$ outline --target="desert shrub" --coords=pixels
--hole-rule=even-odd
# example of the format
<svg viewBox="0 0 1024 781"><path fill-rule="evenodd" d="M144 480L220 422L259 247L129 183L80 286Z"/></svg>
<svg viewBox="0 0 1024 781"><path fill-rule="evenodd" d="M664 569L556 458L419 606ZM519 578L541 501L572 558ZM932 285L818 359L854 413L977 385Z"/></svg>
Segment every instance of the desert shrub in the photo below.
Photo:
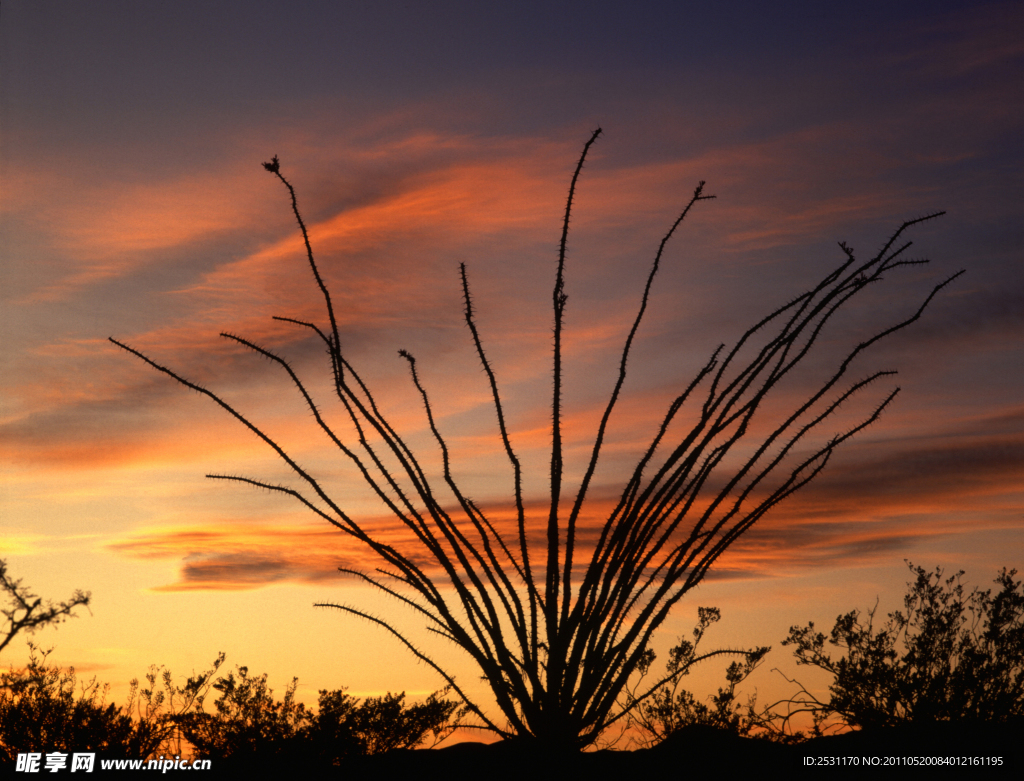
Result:
<svg viewBox="0 0 1024 781"><path fill-rule="evenodd" d="M158 755L169 757L190 755L195 748L186 740L182 727L182 720L190 713L202 710L203 702L213 687L218 670L225 660L225 654L221 652L210 669L203 673L189 677L184 686L174 685L172 672L162 666L151 665L145 677L148 686L142 688L138 679L131 680L128 702L123 711L141 723L149 723L158 740L154 739L153 747L148 756L152 758Z"/></svg>
<svg viewBox="0 0 1024 781"><path fill-rule="evenodd" d="M433 693L424 703L405 705L405 692L360 701L341 690L319 692L319 709L314 711L295 701L297 678L290 683L282 700L276 700L267 683L267 675L252 676L246 667L237 667L237 678L233 672L213 683L212 688L220 693L212 712L206 712L201 702L191 711L175 718L185 738L202 758L242 760L248 762L300 758L304 763L337 764L345 757L382 753L397 748L413 748L423 744L431 734L435 744L449 735L457 728L462 712L456 703L443 699L446 690Z"/></svg>
<svg viewBox="0 0 1024 781"><path fill-rule="evenodd" d="M1002 570L995 579L1000 591L975 589L965 594L962 570L944 580L941 567L930 573L907 562L915 576L904 599L905 611L891 612L881 630L874 627L877 604L864 617L858 609L838 617L827 639L844 653L835 659L825 649L826 635L816 631L813 621L804 627L793 626L783 645L792 645L798 664L819 668L833 675L828 702L821 702L802 686L797 696L788 701L787 719L799 711L814 716L814 733L848 727L865 729L892 726L906 722L965 721L1002 721L1024 716L1024 590L1015 570Z"/></svg>
<svg viewBox="0 0 1024 781"><path fill-rule="evenodd" d="M345 758L436 744L454 733L466 711L445 698L447 689L432 693L423 703L406 704L404 692L359 700L340 690L320 690L318 711L310 709L295 700L297 678L291 681L282 700L276 700L265 675L252 676L246 666L217 677L225 656L222 652L209 670L189 678L182 687L174 684L170 670L152 665L143 687L133 679L125 707L105 702L110 684L100 684L95 678L79 686L74 669L47 665L47 654L32 644L27 667L0 674L0 761L14 761L18 753L33 751L92 752L126 758L189 756L253 764L282 760L307 766L337 765ZM210 710L205 702L212 691L220 693Z"/></svg>
<svg viewBox="0 0 1024 781"><path fill-rule="evenodd" d="M367 753L357 735L353 715L359 704L358 699L346 694L344 689L330 691L324 690L319 691L319 708L307 731L308 749L322 764L335 764L344 756L362 755Z"/></svg>
<svg viewBox="0 0 1024 781"><path fill-rule="evenodd" d="M382 697L368 698L351 712L348 722L361 754L377 754L396 749L407 749L421 746L431 734L435 744L454 731L455 724L452 720L460 711L458 704L441 698L446 690L432 693L422 704L405 705L405 692L397 694L388 693ZM325 721L324 696L333 693L321 692L321 708L317 722Z"/></svg>
<svg viewBox="0 0 1024 781"><path fill-rule="evenodd" d="M100 685L95 678L81 685L79 693L75 694L77 680L74 668L64 669L46 664L52 650L42 651L30 641L30 654L26 668L0 674L0 758L10 759L20 752L44 749L51 751L108 751L124 758L148 758L163 748L168 755L180 754L182 746L176 725L171 717L192 707L199 689L190 695L172 685L169 671L163 671L164 691L155 684L160 668L152 667L148 676L149 688L140 689L138 680L132 681L127 705L123 708L104 702L110 685ZM55 603L37 596L18 579L10 577L5 560L0 560L0 613L5 621L0 633L0 651L4 650L18 634L30 634L49 626L56 626L75 614L75 608L90 606L91 594L77 590L68 600Z"/></svg>
<svg viewBox="0 0 1024 781"><path fill-rule="evenodd" d="M215 713L207 713L200 709L181 715L177 719L185 737L195 748L199 757L221 759L233 756L255 756L288 752L301 740L311 721L311 715L304 705L295 701L296 679L287 687L283 701L276 701L267 684L267 674L257 677L249 675L247 666L237 667L238 677L232 672L211 685L222 694L215 702Z"/></svg>
<svg viewBox="0 0 1024 781"><path fill-rule="evenodd" d="M630 708L637 699L637 707L632 708L631 723L639 733L633 741L644 747L651 746L690 725L705 725L747 736L756 725L752 715L757 701L749 700L745 708L736 701L736 686L744 681L762 661L771 647L760 647L748 650L722 649L698 655L698 648L708 628L721 619L719 608L700 607L698 611L698 623L693 630L693 641L681 637L678 644L670 650L665 675L644 695L637 696L638 683L629 693L624 708ZM731 662L725 671L726 685L706 702L700 701L688 690L681 688L681 682L695 663L723 655L741 656L743 660ZM657 657L649 650L640 666L641 682Z"/></svg>
<svg viewBox="0 0 1024 781"><path fill-rule="evenodd" d="M308 731L309 738L317 755L335 764L345 756L378 754L397 749L409 749L422 746L431 738L431 747L453 734L465 712L457 703L442 698L449 692L445 689L431 694L423 703L405 704L405 693L393 694L389 692L383 697L368 698L361 703L341 690L320 691L319 709Z"/></svg>
<svg viewBox="0 0 1024 781"><path fill-rule="evenodd" d="M156 749L165 736L161 720L136 719L114 704L104 702L110 685L100 685L95 678L79 687L74 668L66 669L46 664L49 651L42 652L31 644L30 659L23 671L11 670L0 677L0 760L13 761L18 753L43 749L47 751L108 753L127 758L146 758Z"/></svg>

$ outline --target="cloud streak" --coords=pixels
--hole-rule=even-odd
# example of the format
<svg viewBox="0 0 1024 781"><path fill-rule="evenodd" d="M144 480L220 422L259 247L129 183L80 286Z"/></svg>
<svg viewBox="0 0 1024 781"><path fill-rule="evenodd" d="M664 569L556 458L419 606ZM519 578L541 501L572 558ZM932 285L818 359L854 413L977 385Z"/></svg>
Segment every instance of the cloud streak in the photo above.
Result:
<svg viewBox="0 0 1024 781"><path fill-rule="evenodd" d="M1024 468L1024 414L1013 408L972 428L993 432L985 436L952 430L909 444L878 442L856 445L840 456L841 465L822 476L801 493L768 515L724 556L724 571L712 573L711 578L754 578L818 566L830 560L843 561L846 566L871 565L887 554L963 531L957 513L976 515L973 529L1014 529L1020 521L1000 508L998 499L1018 495ZM284 582L313 583L335 580L337 567L370 571L380 564L374 553L327 524L293 526L258 523L147 530L109 544L110 551L134 558L179 560L179 580L159 590L250 589ZM435 562L397 519L384 516L359 522L379 540L402 551L436 577L445 578ZM597 485L580 521L581 562L585 560L622 488L620 483ZM516 535L510 501L492 499L480 506L508 541ZM535 556L544 549L544 499L536 495L527 508ZM450 507L453 518L461 516L456 507Z"/></svg>

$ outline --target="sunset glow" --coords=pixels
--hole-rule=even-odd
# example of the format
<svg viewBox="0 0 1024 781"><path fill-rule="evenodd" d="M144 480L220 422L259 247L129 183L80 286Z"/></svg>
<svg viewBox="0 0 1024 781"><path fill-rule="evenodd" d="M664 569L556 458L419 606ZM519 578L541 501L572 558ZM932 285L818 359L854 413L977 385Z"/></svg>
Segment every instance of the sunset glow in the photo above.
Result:
<svg viewBox="0 0 1024 781"><path fill-rule="evenodd" d="M1024 568L1024 262L1022 238L1024 12L1018 3L867 3L811 15L740 2L732 12L667 3L595 4L580 27L572 3L497 5L492 18L470 3L414 6L409 17L346 3L5 3L0 21L2 298L0 557L41 596L61 600L77 588L93 592L91 612L34 638L59 662L111 683L113 701L154 662L184 677L217 656L268 674L276 691L297 675L303 700L342 685L358 696L393 690L421 697L444 683L377 628L312 604L340 601L391 614L479 695L478 674L463 655L337 567L373 571L379 559L287 496L204 478L219 473L295 485L288 466L225 411L108 343L110 335L226 399L319 478L347 512L392 545L428 558L317 427L284 371L219 334L238 334L287 358L342 436L358 439L333 393L323 344L275 315L325 324L325 314L284 189L260 164L276 155L297 193L318 262L333 296L344 352L431 476L440 480L441 460L401 348L413 354L459 482L509 539L516 538L511 469L500 442L491 394L464 320L458 264L466 263L479 330L504 398L511 442L522 462L533 545L543 547L551 440L551 294L568 182L583 144L597 126L605 128L582 172L569 235L563 405L567 504L575 496L657 246L701 180L715 200L697 203L666 249L583 517L582 548L588 550L671 403L715 351L843 262L842 240L866 260L907 220L945 209L946 216L911 228L909 256L932 264L898 269L828 328L814 358L782 386L767 413L784 414L861 339L912 314L937 283L966 268L913 325L858 356L843 388L878 371L898 369L854 398L808 447L850 429L897 387L901 391L878 421L840 448L824 473L740 538L656 635L658 656L694 624L697 605L717 605L724 613L708 644L775 647L745 689L784 695L795 666L781 642L789 626L880 603L882 613L899 607L910 562L966 571L969 582L987 589L999 568ZM693 684L702 696L721 683L720 664ZM20 665L26 652L20 639L0 662Z"/></svg>

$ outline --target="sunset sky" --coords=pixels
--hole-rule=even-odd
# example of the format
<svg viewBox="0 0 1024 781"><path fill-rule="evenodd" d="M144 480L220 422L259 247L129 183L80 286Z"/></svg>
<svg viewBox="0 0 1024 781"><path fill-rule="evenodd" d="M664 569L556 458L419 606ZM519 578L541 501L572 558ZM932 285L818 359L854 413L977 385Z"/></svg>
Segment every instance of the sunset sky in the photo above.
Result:
<svg viewBox="0 0 1024 781"><path fill-rule="evenodd" d="M586 514L592 530L656 431L666 408L717 348L816 283L844 259L840 240L867 260L903 221L944 209L947 215L911 229L908 256L933 262L896 271L834 323L807 367L827 374L855 342L913 313L936 283L966 268L915 324L858 357L845 384L895 368L819 436L827 439L901 387L880 420L839 450L823 475L739 540L657 635L660 655L695 622L697 605L718 605L724 614L707 644L775 647L744 692L792 693L773 667L795 674L789 649L778 646L791 625L813 620L827 630L841 611L900 608L910 562L967 571L968 582L988 588L1000 567L1024 568L1024 7L1015 2L712 3L708 2L173 2L7 0L0 10L0 384L0 557L41 596L64 600L77 587L93 593L92 612L36 637L57 662L112 683L114 700L154 662L181 676L206 668L218 653L269 677L278 693L296 675L303 700L344 685L356 696L403 690L421 697L443 682L379 629L313 602L344 602L392 616L419 642L423 624L335 570L377 566L368 554L289 497L203 478L213 472L295 484L284 463L224 411L109 343L111 335L224 397L318 474L350 515L400 544L398 525L323 435L282 371L218 335L235 332L289 357L326 414L337 416L322 347L272 315L326 321L284 187L260 165L275 155L297 192L321 269L332 289L345 354L370 385L390 420L436 473L441 462L399 348L412 352L465 491L499 514L511 507L511 483L486 382L463 319L458 264L466 263L482 336L507 405L512 443L524 463L531 518L543 524L551 421L551 294L568 183L585 140L603 127L580 177L568 245L565 396L567 494L574 494L654 252L701 179L716 199L697 204L666 249ZM475 692L477 674L455 648L423 639ZM806 388L804 377L780 389L779 410ZM26 646L13 643L0 664L21 664ZM721 664L709 670L707 688L721 684Z"/></svg>

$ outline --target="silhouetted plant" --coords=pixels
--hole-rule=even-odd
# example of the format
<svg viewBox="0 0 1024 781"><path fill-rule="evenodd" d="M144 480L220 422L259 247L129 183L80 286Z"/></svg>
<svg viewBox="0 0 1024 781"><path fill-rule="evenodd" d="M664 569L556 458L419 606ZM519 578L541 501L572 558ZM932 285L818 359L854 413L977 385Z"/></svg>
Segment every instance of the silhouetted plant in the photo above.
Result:
<svg viewBox="0 0 1024 781"><path fill-rule="evenodd" d="M10 671L2 675L5 686L0 687L0 760L13 761L19 752L40 750L68 752L105 752L128 758L144 758L150 755L165 738L161 720L134 719L115 704L104 702L110 685L100 685L95 678L82 685L77 695L75 668L63 668L47 665L49 651L41 652L34 644L30 644L30 657L26 668L20 672Z"/></svg>
<svg viewBox="0 0 1024 781"><path fill-rule="evenodd" d="M693 641L683 638L670 650L665 676L666 682L647 699L632 707L635 694L656 658L650 649L639 665L640 681L626 689L626 700L623 709L630 712L630 724L640 732L634 741L642 747L649 747L690 725L703 725L725 730L748 737L757 723L752 718L757 698L749 700L745 709L736 702L736 686L743 682L761 663L771 647L760 647L749 650L722 649L698 655L697 650L708 628L721 619L719 608L699 607L698 624L693 630ZM723 655L739 655L743 660L730 663L725 672L727 684L710 697L710 704L697 700L691 692L681 688L681 682L695 663Z"/></svg>
<svg viewBox="0 0 1024 781"><path fill-rule="evenodd" d="M245 666L218 678L218 671L225 658L222 652L209 671L190 677L182 687L174 684L170 671L153 665L146 677L149 686L141 690L138 680L132 680L126 707L105 702L109 686L93 679L77 688L75 670L47 665L47 654L32 644L27 668L0 674L4 687L0 692L0 760L13 760L20 751L91 751L129 758L188 756L253 763L282 759L310 767L340 764L345 757L375 754L394 749L436 744L457 730L464 710L444 697L446 690L434 692L422 703L406 704L404 692L360 700L339 691L320 691L318 711L295 701L297 679L293 679L280 702L274 698L265 675L253 677ZM206 711L205 702L212 690L220 693L211 713Z"/></svg>
<svg viewBox="0 0 1024 781"><path fill-rule="evenodd" d="M21 584L22 580L12 580L8 574L6 561L0 559L0 589L7 604L0 610L5 619L5 626L0 632L0 653L21 632L31 634L43 627L58 625L68 617L74 616L74 609L79 606L88 607L92 595L80 590L75 591L70 600L55 604L50 600L44 601Z"/></svg>
<svg viewBox="0 0 1024 781"><path fill-rule="evenodd" d="M166 757L183 756L193 753L193 748L185 738L180 723L192 713L202 710L205 699L217 681L217 673L226 658L222 651L208 671L189 677L184 686L175 686L171 671L161 666L152 665L145 677L148 684L147 688L141 688L138 679L133 679L130 684L128 702L123 711L139 722L149 724L159 739L147 756L152 757L159 753Z"/></svg>
<svg viewBox="0 0 1024 781"><path fill-rule="evenodd" d="M853 360L878 341L916 321L937 292L955 277L936 285L909 316L866 337L824 372L815 390L768 421L765 401L818 344L824 327L846 303L876 287L888 272L928 261L903 259L910 242L898 244L907 229L939 214L904 222L871 260L857 261L850 247L840 244L846 259L816 285L761 319L726 353L722 345L670 405L598 535L592 552L580 551L578 526L612 414L625 380L627 362L666 244L695 203L708 199L701 183L658 247L619 362L618 374L575 498L563 502L562 393L562 345L568 229L578 176L600 129L587 142L572 177L563 223L552 298L554 327L550 489L545 517L527 519L520 462L513 448L496 379L478 333L465 265L460 268L466 323L491 389L501 443L511 465L517 534L514 540L505 538L453 477L447 445L434 420L432 404L418 377L414 357L402 350L443 462L443 476L450 500L429 480L419 460L379 408L372 392L345 356L331 296L318 268L292 184L282 175L277 157L264 165L288 190L310 267L325 304L328 327L290 318L275 318L308 330L326 346L335 393L359 443L345 443L286 359L244 338L224 332L224 337L270 360L291 379L317 424L391 512L416 537L420 550L403 552L377 538L345 509L267 433L218 396L115 339L111 341L182 384L212 399L277 452L309 492L236 475L207 475L288 494L375 553L384 564L374 575L342 569L416 610L434 631L470 655L486 679L506 724L492 718L447 671L389 622L350 605L328 604L379 625L440 674L487 729L506 737L531 737L553 747L576 749L591 744L607 727L628 715L615 706L646 653L652 636L681 598L702 580L717 558L768 511L812 480L825 466L836 448L875 421L897 394L897 387L852 428L812 444L810 437L860 390L893 371L877 371L841 389ZM681 410L703 382L703 400L696 403L691 426L670 436ZM634 698L634 709L672 680L671 673ZM543 530L545 548L539 553L527 543L536 528ZM424 559L435 563L444 574L439 578L422 568Z"/></svg>
<svg viewBox="0 0 1024 781"><path fill-rule="evenodd" d="M458 728L462 712L457 703L442 699L446 691L434 692L422 703L405 704L405 692L360 701L341 690L319 692L319 710L314 711L295 701L297 678L287 687L283 701L275 700L265 674L258 677L250 675L246 667L239 667L237 679L233 672L213 683L212 688L220 692L213 712L206 712L201 701L189 712L174 718L185 738L195 749L198 756L213 759L241 759L250 763L274 758L297 759L306 764L338 764L346 757L376 754L398 748L419 747L432 734L434 744L447 737Z"/></svg>
<svg viewBox="0 0 1024 781"><path fill-rule="evenodd" d="M342 725L349 727L358 747L358 753L366 755L378 754L397 749L409 749L421 746L430 738L432 747L451 735L460 726L459 721L464 712L457 703L441 698L448 693L448 689L432 693L423 703L405 705L405 692L397 694L387 693L384 697L368 698L352 710ZM318 725L323 725L330 711L325 708L325 699L337 693L320 691L320 710L317 720Z"/></svg>
<svg viewBox="0 0 1024 781"><path fill-rule="evenodd" d="M199 710L191 711L177 718L185 737L195 748L200 757L214 759L222 759L233 756L256 757L282 753L295 753L292 745L301 740L311 721L311 715L304 705L295 701L297 678L293 678L282 701L275 701L267 684L267 674L257 677L248 675L248 667L237 667L238 677L232 672L211 685L222 694L215 702L216 713L205 713L199 703Z"/></svg>
<svg viewBox="0 0 1024 781"><path fill-rule="evenodd" d="M308 731L308 753L322 765L336 765L342 757L364 755L368 753L365 746L356 733L353 716L358 706L358 699L346 694L344 689L331 691L323 690L319 692L319 710Z"/></svg>
<svg viewBox="0 0 1024 781"><path fill-rule="evenodd" d="M864 618L858 609L838 617L828 637L830 644L844 650L836 660L825 650L826 635L815 630L813 621L804 627L793 626L783 645L793 645L797 663L818 668L834 676L828 701L821 701L802 686L796 696L779 704L787 705L787 712L775 722L782 728L799 712L813 715L813 735L845 728L874 728L892 726L904 722L965 721L1004 721L1024 716L1024 592L1021 581L1012 579L1017 570L1002 570L994 581L1002 588L994 597L991 590L964 592L961 571L943 581L941 567L930 573L907 562L916 579L910 583L904 600L905 612L893 611L881 629L873 627L878 603Z"/></svg>

